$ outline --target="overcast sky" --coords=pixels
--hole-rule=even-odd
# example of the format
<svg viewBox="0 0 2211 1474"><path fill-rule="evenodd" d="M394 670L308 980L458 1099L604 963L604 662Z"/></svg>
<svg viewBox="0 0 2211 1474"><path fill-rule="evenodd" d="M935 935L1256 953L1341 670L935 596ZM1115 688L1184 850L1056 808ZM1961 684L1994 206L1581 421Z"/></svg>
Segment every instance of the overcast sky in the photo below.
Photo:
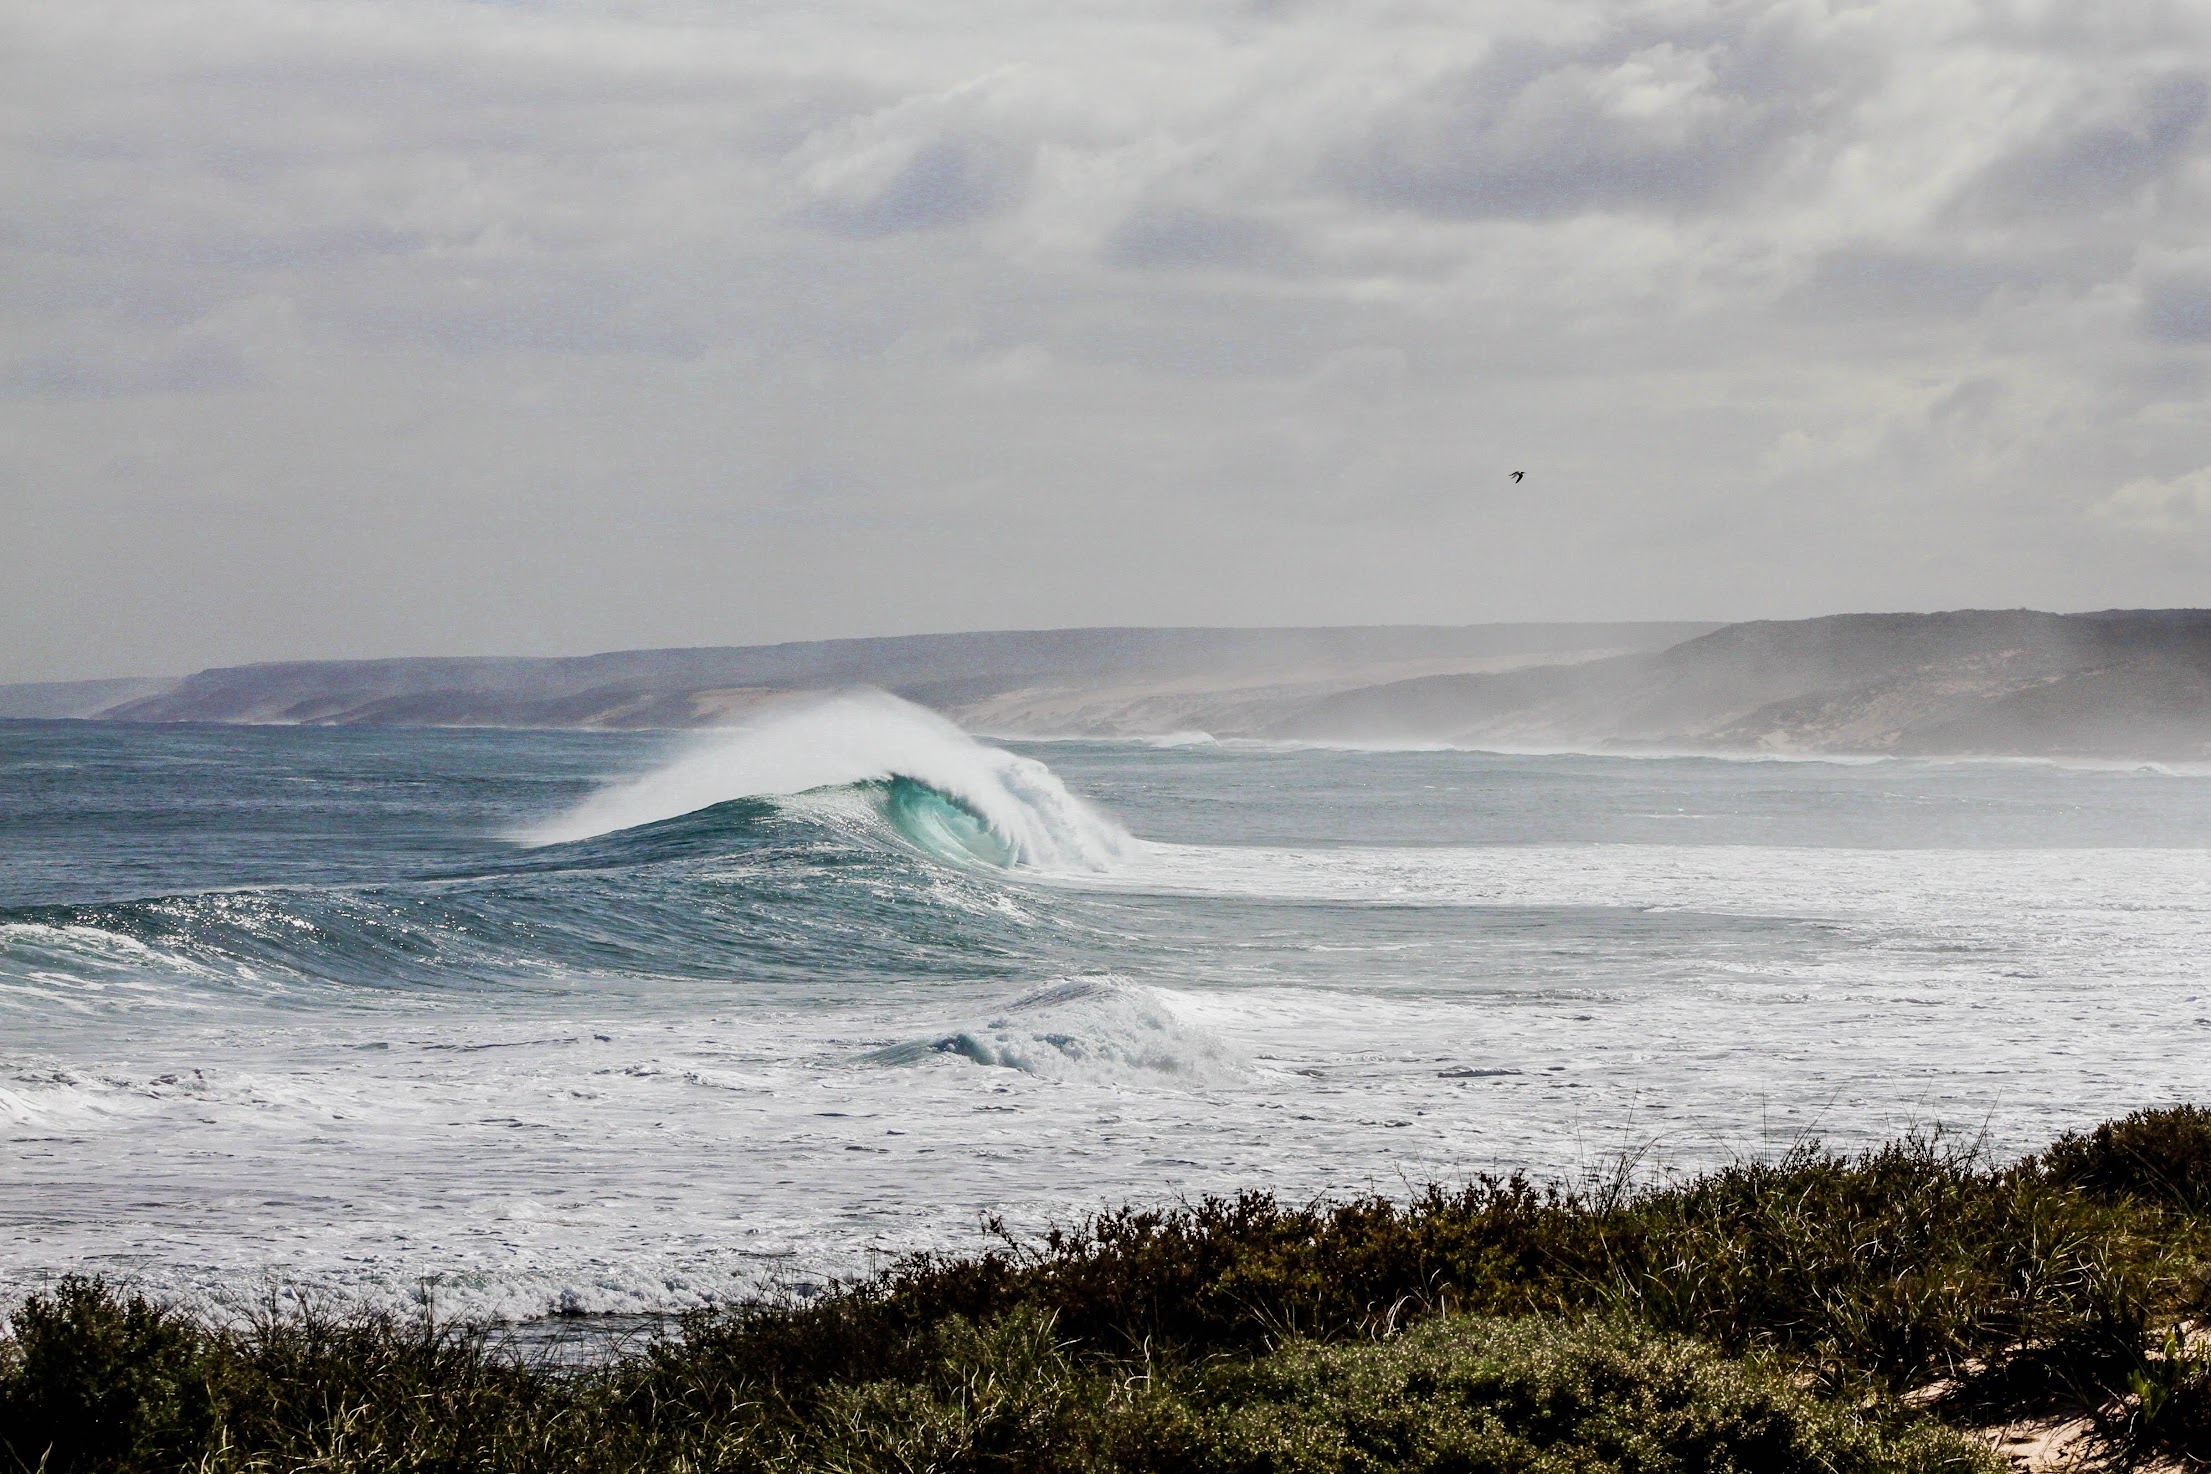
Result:
<svg viewBox="0 0 2211 1474"><path fill-rule="evenodd" d="M2211 605L2211 5L2191 3L1297 3L1154 0L460 3L455 0L0 0L0 680L150 673L277 657L460 652L546 653L988 627L1795 616L1876 607Z"/></svg>

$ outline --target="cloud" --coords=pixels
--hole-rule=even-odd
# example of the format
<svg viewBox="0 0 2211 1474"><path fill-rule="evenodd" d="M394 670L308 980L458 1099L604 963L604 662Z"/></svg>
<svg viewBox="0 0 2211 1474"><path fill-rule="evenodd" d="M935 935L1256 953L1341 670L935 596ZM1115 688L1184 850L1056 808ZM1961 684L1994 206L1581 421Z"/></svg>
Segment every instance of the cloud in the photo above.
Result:
<svg viewBox="0 0 2211 1474"><path fill-rule="evenodd" d="M254 386L296 362L300 327L290 301L266 296L237 300L192 320L142 325L138 331L116 331L120 312L83 312L11 362L0 362L0 398L99 399L149 395L172 396L228 395Z"/></svg>
<svg viewBox="0 0 2211 1474"><path fill-rule="evenodd" d="M1114 231L1107 241L1107 257L1116 264L1140 268L1244 268L1283 265L1294 253L1291 232L1274 222L1247 216L1226 215L1199 207L1154 207L1139 210Z"/></svg>
<svg viewBox="0 0 2211 1474"><path fill-rule="evenodd" d="M1679 210L1706 207L1749 187L1781 163L1789 145L1806 139L1827 112L1844 56L1815 61L1790 31L1786 11L1737 9L1739 25L1693 25L1665 35L1648 21L1630 23L1575 46L1505 41L1473 65L1430 86L1384 114L1362 146L1338 165L1341 183L1360 199L1458 219L1540 218L1588 210Z"/></svg>
<svg viewBox="0 0 2211 1474"><path fill-rule="evenodd" d="M2133 80L2113 95L2073 97L2041 127L1991 164L1965 197L1969 209L2003 216L2098 209L2132 202L2146 189L2164 182L2197 153L2206 117L2211 114L2211 85L2202 71L2164 71ZM2105 90L2100 79L2084 78L2098 93Z"/></svg>
<svg viewBox="0 0 2211 1474"><path fill-rule="evenodd" d="M2145 569L2136 517L2197 506L2173 472L2204 464L2211 18L2185 2L2125 8L1788 0L1403 0L1378 8L965 0L923 11L872 0L486 5L457 0L102 0L98 6L15 5L0 55L1 509L32 528L0 625L10 675L156 670L263 656L694 643L982 625L1737 615L1962 603L2113 605L2199 598L2211 546ZM1542 494L1496 495L1511 468Z"/></svg>
<svg viewBox="0 0 2211 1474"><path fill-rule="evenodd" d="M917 98L820 130L799 150L800 186L806 199L801 218L823 229L860 239L972 225L997 216L1022 200L1034 162L1034 145L1012 134L1017 122L992 105L990 78L933 96Z"/></svg>
<svg viewBox="0 0 2211 1474"><path fill-rule="evenodd" d="M253 380L244 356L229 344L199 340L179 343L164 350L136 356L106 355L63 348L45 350L0 368L0 397L104 398L123 395L202 394L242 388Z"/></svg>
<svg viewBox="0 0 2211 1474"><path fill-rule="evenodd" d="M2167 343L2184 344L2211 342L2211 273L2200 272L2162 273L2153 276L2143 288L2140 313L2142 324L2151 337Z"/></svg>
<svg viewBox="0 0 2211 1474"><path fill-rule="evenodd" d="M2099 516L2137 531L2162 534L2199 532L2211 519L2211 465L2174 476L2137 478L2119 487L2095 509Z"/></svg>
<svg viewBox="0 0 2211 1474"><path fill-rule="evenodd" d="M2035 285L2039 274L2011 263L1972 255L1949 255L1927 249L1898 250L1847 244L1818 256L1804 285L1805 296L1851 311L1918 318L1967 316L1981 309L1992 294L2008 284Z"/></svg>

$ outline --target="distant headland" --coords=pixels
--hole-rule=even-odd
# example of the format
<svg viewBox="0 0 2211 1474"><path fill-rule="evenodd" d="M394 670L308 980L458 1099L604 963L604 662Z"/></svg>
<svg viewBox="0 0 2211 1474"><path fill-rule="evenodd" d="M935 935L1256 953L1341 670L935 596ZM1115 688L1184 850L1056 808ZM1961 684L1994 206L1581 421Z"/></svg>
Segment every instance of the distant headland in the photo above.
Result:
<svg viewBox="0 0 2211 1474"><path fill-rule="evenodd" d="M442 658L291 662L211 669L180 678L0 686L0 717L115 721L640 729L722 726L790 692L868 684L935 708L977 731L1008 736L1146 737L1178 733L1365 744L1442 744L1504 749L1875 755L1971 755L2187 760L2211 758L2211 609L2057 614L2026 610L1867 614L1730 624L1574 623L1318 628L1102 628L945 634L736 647L629 651L570 658Z"/></svg>

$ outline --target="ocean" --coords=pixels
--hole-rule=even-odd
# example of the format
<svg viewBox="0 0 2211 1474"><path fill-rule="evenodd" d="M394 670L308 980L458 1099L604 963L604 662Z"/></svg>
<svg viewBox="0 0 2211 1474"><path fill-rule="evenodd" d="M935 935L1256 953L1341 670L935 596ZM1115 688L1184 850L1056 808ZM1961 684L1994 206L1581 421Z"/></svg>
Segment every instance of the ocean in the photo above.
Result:
<svg viewBox="0 0 2211 1474"><path fill-rule="evenodd" d="M1568 1182L1936 1130L2008 1154L2132 1108L2211 1094L2211 773L2162 767L1344 750L1209 740L982 742L893 697L851 692L708 735L0 722L0 1300L81 1271L212 1309L303 1293L521 1320L566 1313L648 1314L860 1272L908 1249L970 1247L1110 1208L1261 1187L1288 1198L1385 1193L1515 1171Z"/></svg>

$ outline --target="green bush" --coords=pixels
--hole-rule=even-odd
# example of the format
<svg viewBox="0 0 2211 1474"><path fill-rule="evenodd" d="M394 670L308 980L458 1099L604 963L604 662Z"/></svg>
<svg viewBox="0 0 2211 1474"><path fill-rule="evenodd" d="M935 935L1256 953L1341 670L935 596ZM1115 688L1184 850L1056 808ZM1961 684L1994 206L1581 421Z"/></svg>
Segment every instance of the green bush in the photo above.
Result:
<svg viewBox="0 0 2211 1474"><path fill-rule="evenodd" d="M2211 1217L2176 1192L2205 1112L2134 1116L2009 1167L1921 1139L1846 1158L1811 1149L1641 1189L1575 1194L1511 1178L1393 1201L1285 1205L1262 1193L1104 1215L1081 1227L969 1257L925 1256L806 1300L733 1306L686 1317L680 1333L583 1372L529 1363L484 1330L392 1315L295 1310L212 1328L94 1282L71 1280L22 1304L0 1349L0 1471L31 1471L524 1471L1021 1471L1590 1470L1979 1468L1952 1437L1900 1415L1892 1394L1940 1379L1954 1384L1951 1411L2048 1404L2062 1394L2126 1394L2131 1445L2211 1456L2211 1372L2181 1340L2153 1346L2146 1328L2194 1313L2211 1250Z"/></svg>
<svg viewBox="0 0 2211 1474"><path fill-rule="evenodd" d="M2136 1360L2170 1245L2148 1241L2129 1224L2024 1170L1991 1168L1972 1155L1915 1138L1847 1160L1805 1149L1776 1164L1737 1164L1627 1204L1614 1231L1611 1303L1653 1325L1700 1334L1728 1348L1775 1347L1806 1358L1833 1387L1867 1376L1898 1387L1940 1378L2014 1379L2030 1371L2082 1387Z"/></svg>
<svg viewBox="0 0 2211 1474"><path fill-rule="evenodd" d="M803 1467L842 1470L988 1470L1104 1468L1103 1427L1117 1403L1110 1382L1077 1369L1056 1339L1050 1319L1031 1311L1019 1311L980 1327L955 1316L926 1335L916 1378L834 1386L813 1408L796 1447Z"/></svg>
<svg viewBox="0 0 2211 1474"><path fill-rule="evenodd" d="M1287 1340L1377 1336L1428 1314L1620 1311L1660 1328L1705 1336L1729 1350L1775 1349L1803 1359L1835 1389L1867 1379L1895 1387L1966 1374L1989 1384L2038 1376L2085 1387L2137 1362L2151 1309L2172 1298L2206 1236L2201 1225L2145 1224L2023 1167L1997 1167L1933 1140L1909 1140L1849 1159L1806 1148L1775 1164L1744 1163L1648 1191L1584 1198L1507 1179L1414 1198L1291 1207L1258 1192L1166 1210L1124 1210L1052 1236L1036 1250L910 1261L863 1285L805 1304L700 1315L685 1327L686 1354L718 1357L794 1397L814 1384L863 1379L906 1353L912 1330L945 1313L983 1320L1026 1304L1052 1315L1061 1335L1097 1355L1187 1359L1256 1352Z"/></svg>
<svg viewBox="0 0 2211 1474"><path fill-rule="evenodd" d="M1571 1470L1584 1474L1717 1474L1799 1470L1981 1474L1997 1467L1984 1445L1928 1422L1898 1419L1893 1408L1855 1410L1815 1398L1774 1367L1726 1359L1707 1345L1616 1321L1576 1323L1549 1318L1439 1318L1382 1345L1299 1346L1204 1379L1191 1439L1181 1448L1161 1448L1142 1466L1228 1474L1468 1474L1478 1471Z"/></svg>
<svg viewBox="0 0 2211 1474"><path fill-rule="evenodd" d="M335 1314L312 1304L282 1316L267 1310L246 1328L214 1337L205 1361L222 1411L217 1441L234 1448L258 1451L285 1468L344 1468L373 1455L372 1466L411 1469L521 1467L509 1453L541 1442L571 1411L585 1384L566 1387L504 1352L485 1329L370 1311Z"/></svg>
<svg viewBox="0 0 2211 1474"><path fill-rule="evenodd" d="M983 1324L953 1316L915 1335L898 1357L909 1375L816 1387L804 1406L724 1382L706 1400L662 1400L679 1347L599 1372L564 1373L520 1362L480 1336L376 1316L185 1333L186 1357L222 1413L190 1428L144 1411L166 1405L161 1397L92 1406L49 1468L78 1470L495 1471L843 1471L847 1474L1120 1474L1255 1474L1570 1469L1588 1474L1816 1470L1832 1474L1982 1474L1976 1445L1880 1400L1851 1406L1820 1398L1777 1364L1731 1360L1707 1344L1613 1319L1437 1317L1385 1342L1289 1343L1265 1355L1163 1369L1082 1359L1040 1312L1021 1310ZM75 1327L93 1330L144 1310L95 1284L70 1287ZM9 1368L11 1411L27 1381L22 1358ZM152 1427L187 1436L133 1437Z"/></svg>
<svg viewBox="0 0 2211 1474"><path fill-rule="evenodd" d="M157 1467L176 1462L202 1447L215 1416L201 1331L188 1320L137 1295L122 1298L98 1282L70 1277L49 1294L30 1296L13 1316L13 1345L0 1395L0 1450L22 1467L58 1474L113 1468Z"/></svg>
<svg viewBox="0 0 2211 1474"><path fill-rule="evenodd" d="M2192 1105L2140 1110L2118 1121L2102 1123L2086 1136L2068 1132L2043 1153L2042 1164L2053 1180L2105 1198L2130 1196L2201 1212L2211 1208L2211 1110Z"/></svg>
<svg viewBox="0 0 2211 1474"><path fill-rule="evenodd" d="M980 1327L957 1319L931 1338L919 1379L833 1387L776 1462L849 1474L1028 1474L1109 1474L1455 1474L1556 1469L1588 1474L1779 1474L1793 1470L1841 1474L1992 1474L1986 1446L1883 1403L1853 1409L1816 1397L1774 1366L1727 1359L1706 1344L1617 1321L1577 1322L1551 1317L1439 1317L1383 1343L1292 1343L1262 1357L1119 1380L1073 1362L1042 1315L1020 1312Z"/></svg>

